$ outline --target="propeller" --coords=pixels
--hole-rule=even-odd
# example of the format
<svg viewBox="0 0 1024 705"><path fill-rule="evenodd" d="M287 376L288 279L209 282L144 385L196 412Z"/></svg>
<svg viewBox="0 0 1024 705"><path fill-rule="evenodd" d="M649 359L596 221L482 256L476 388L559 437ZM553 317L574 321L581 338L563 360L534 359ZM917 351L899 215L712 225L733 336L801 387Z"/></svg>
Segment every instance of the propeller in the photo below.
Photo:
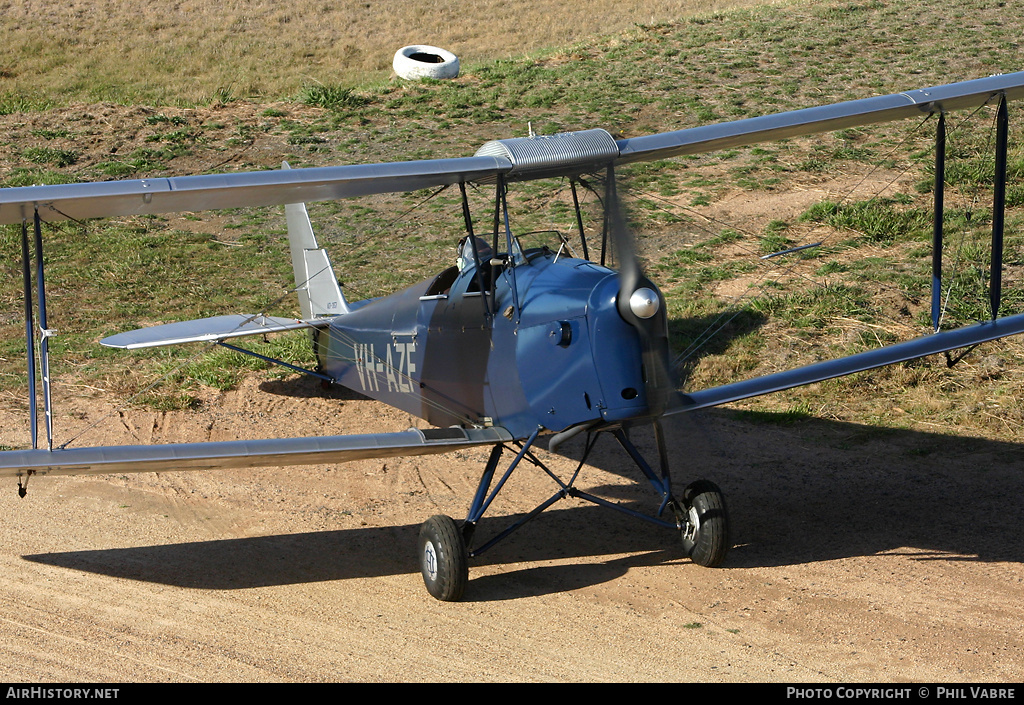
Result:
<svg viewBox="0 0 1024 705"><path fill-rule="evenodd" d="M645 391L650 414L658 417L667 410L676 394L676 381L672 373L669 352L666 305L664 298L657 286L645 276L637 254L633 234L627 225L617 190L613 169L609 166L606 199L607 227L619 261L619 291L617 297L617 307L622 318L636 329L640 338Z"/></svg>

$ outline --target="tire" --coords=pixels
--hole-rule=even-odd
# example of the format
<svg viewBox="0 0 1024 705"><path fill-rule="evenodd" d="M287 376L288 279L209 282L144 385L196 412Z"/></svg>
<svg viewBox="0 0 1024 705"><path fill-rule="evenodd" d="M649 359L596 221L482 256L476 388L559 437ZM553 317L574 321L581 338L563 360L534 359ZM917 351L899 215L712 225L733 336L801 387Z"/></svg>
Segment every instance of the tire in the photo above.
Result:
<svg viewBox="0 0 1024 705"><path fill-rule="evenodd" d="M461 531L454 520L444 515L436 515L427 520L422 526L419 533L419 557L423 579L429 593L439 601L457 601L463 596L468 580L468 553Z"/></svg>
<svg viewBox="0 0 1024 705"><path fill-rule="evenodd" d="M728 515L722 491L712 481L700 480L689 485L684 491L682 498L683 509L688 517L689 525L681 531L684 552L690 557L693 562L706 567L717 567L723 562L730 548Z"/></svg>
<svg viewBox="0 0 1024 705"><path fill-rule="evenodd" d="M442 80L455 78L459 75L460 65L459 59L452 53L442 48L424 45L410 45L402 48L396 52L393 61L393 69L398 76L405 79L416 80L426 78Z"/></svg>

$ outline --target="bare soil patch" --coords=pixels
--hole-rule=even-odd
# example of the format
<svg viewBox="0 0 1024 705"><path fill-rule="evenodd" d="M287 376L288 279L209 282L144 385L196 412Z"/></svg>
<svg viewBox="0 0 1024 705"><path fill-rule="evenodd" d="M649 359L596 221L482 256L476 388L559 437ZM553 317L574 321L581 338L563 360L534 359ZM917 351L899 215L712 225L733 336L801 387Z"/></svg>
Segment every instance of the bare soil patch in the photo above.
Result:
<svg viewBox="0 0 1024 705"><path fill-rule="evenodd" d="M458 604L437 603L424 590L413 551L418 524L435 513L463 516L487 451L430 458L394 459L292 469L33 479L24 500L12 488L0 498L3 513L0 629L6 653L4 678L25 681L804 681L1019 681L1024 675L1022 530L1020 445L912 431L883 431L857 424L810 421L789 426L741 422L725 410L674 420L670 427L677 483L706 476L723 486L732 516L735 546L723 569L705 570L682 559L676 535L568 499L473 564L467 598ZM82 442L161 442L402 429L410 419L377 403L302 380L265 381L254 375L237 391L212 396L201 411L167 413L128 411L110 416ZM652 506L651 492L635 482L626 458L609 444L585 475L584 486L628 504ZM556 490L548 478L527 469L516 474L482 532L494 532ZM106 399L66 401L58 427L69 431L111 412ZM21 443L23 416L2 411L2 443ZM567 473L573 461L551 457L552 466Z"/></svg>

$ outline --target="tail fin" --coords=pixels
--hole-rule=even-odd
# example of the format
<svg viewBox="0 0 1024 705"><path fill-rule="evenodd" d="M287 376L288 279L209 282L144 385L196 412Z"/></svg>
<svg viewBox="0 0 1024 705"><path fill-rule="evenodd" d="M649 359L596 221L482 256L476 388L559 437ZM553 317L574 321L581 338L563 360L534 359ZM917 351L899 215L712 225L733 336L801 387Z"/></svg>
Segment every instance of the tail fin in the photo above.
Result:
<svg viewBox="0 0 1024 705"><path fill-rule="evenodd" d="M350 309L338 282L326 251L319 248L304 203L285 205L287 224L293 268L302 318L305 320L348 313ZM289 165L285 162L281 168L288 169Z"/></svg>

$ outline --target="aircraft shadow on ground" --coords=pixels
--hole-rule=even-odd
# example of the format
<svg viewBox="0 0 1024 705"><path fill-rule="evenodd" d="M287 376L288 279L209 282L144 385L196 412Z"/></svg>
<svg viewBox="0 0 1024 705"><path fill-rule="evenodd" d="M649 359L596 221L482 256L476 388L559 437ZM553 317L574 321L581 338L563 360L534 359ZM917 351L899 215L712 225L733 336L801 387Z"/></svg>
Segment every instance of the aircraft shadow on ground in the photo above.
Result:
<svg viewBox="0 0 1024 705"><path fill-rule="evenodd" d="M398 526L352 529L112 549L76 551L24 556L25 560L92 573L147 582L210 590L228 590L419 573L415 549L419 524ZM578 587L606 582L625 573L631 566L680 560L678 553L656 551L601 561L600 554L592 564L530 566L489 577L474 576L472 567L519 562L541 562L579 556L572 543L561 545L552 540L550 522L548 527L532 528L504 546L471 561L472 599L486 601L568 590ZM599 549L614 554L637 551L637 545L625 531L609 532ZM578 524L576 531L587 532L592 523L579 513L604 514L593 509L556 510L552 515L569 514L574 516L554 520L553 524ZM508 521L507 517L483 521L481 532L500 530ZM601 515L590 518L601 525Z"/></svg>
<svg viewBox="0 0 1024 705"><path fill-rule="evenodd" d="M340 385L326 384L319 379L305 375L299 375L292 377L265 381L259 384L259 391L270 394L295 398L319 398L343 401L353 401L370 400L370 398L360 393Z"/></svg>
<svg viewBox="0 0 1024 705"><path fill-rule="evenodd" d="M1017 444L809 419L790 424L747 421L726 409L667 419L676 492L692 479L705 476L722 486L730 509L734 547L721 570L791 565L904 551L916 560L1024 562L1024 511L1018 498L1024 494L1024 447ZM137 580L207 589L231 589L414 573L418 571L414 550L419 524L24 556L30 561ZM559 505L471 563L472 599L485 601L562 591L612 580L636 566L685 563L675 532L569 499L570 505ZM641 482L609 482L599 487L588 486L585 473L580 487L648 513L657 507L654 495L612 439L603 439L591 459L594 466ZM482 520L477 536L484 540L505 527L514 517L492 516ZM473 576L472 566L544 563L483 576ZM632 438L651 458L656 458L650 433L635 429Z"/></svg>
<svg viewBox="0 0 1024 705"><path fill-rule="evenodd" d="M722 488L729 508L734 546L725 567L781 566L907 549L923 560L1024 561L1024 509L1018 499L1024 489L1024 446L1014 443L807 418L796 421L786 414L749 415L722 409L665 418L675 492L679 494L692 479L709 478ZM636 474L620 449L608 440L590 464L615 472L623 470ZM653 434L638 428L631 438L653 463L657 458ZM580 444L566 452L579 455Z"/></svg>

